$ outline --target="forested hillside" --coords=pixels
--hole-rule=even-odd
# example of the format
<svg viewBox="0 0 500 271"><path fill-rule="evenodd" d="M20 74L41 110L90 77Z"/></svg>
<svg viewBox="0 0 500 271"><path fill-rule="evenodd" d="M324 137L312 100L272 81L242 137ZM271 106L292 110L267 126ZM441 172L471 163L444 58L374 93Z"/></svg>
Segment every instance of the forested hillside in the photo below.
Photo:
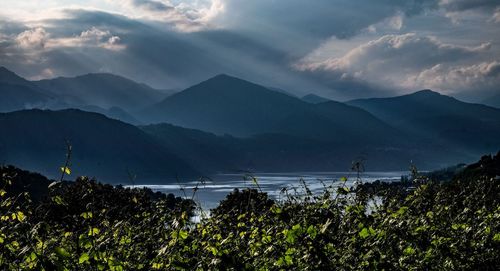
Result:
<svg viewBox="0 0 500 271"><path fill-rule="evenodd" d="M259 191L257 179L255 188L234 191L211 212L211 216L198 223L192 222L191 217L196 206L192 200L157 194L145 189L132 189L101 184L87 178L80 178L74 183L51 182L42 200L30 201L30 194L8 188L28 179L36 182L44 178L12 168L1 168L0 268L7 270L338 270L498 270L500 265L500 180L498 176L500 160L499 154L493 157L485 156L478 162L467 167L447 183L425 177L414 170L410 179L404 183L383 184L363 184L350 188L344 186L346 179L332 180L342 184L336 188L325 184L323 194L312 194L305 185L301 190L283 190L283 199L278 201Z"/></svg>

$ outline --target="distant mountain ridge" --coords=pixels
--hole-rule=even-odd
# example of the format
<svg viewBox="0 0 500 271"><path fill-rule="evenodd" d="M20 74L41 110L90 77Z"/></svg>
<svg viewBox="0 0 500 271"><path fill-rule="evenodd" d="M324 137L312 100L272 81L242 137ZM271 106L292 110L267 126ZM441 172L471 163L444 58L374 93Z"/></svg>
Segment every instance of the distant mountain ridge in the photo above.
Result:
<svg viewBox="0 0 500 271"><path fill-rule="evenodd" d="M131 111L136 110L154 103L165 97L166 95L144 84L137 83L128 79L112 74L101 73L99 74L88 74L70 78L62 77L53 79L49 79L33 82L39 87L47 90L51 93L60 97L71 104L75 104L99 106L103 108L118 107Z"/></svg>
<svg viewBox="0 0 500 271"><path fill-rule="evenodd" d="M30 108L45 105L49 103L53 100L52 96L36 86L35 84L21 77L4 67L0 67L0 93L1 97L0 102L0 112L6 112Z"/></svg>
<svg viewBox="0 0 500 271"><path fill-rule="evenodd" d="M291 108L300 106L300 101L295 98L237 78L226 75L218 75L173 95L144 111L143 117L151 122L166 122L186 127L222 134L226 133L238 136L244 136L265 131L271 127L271 123L287 116Z"/></svg>
<svg viewBox="0 0 500 271"><path fill-rule="evenodd" d="M118 76L107 74L89 74L72 78L60 78L31 82L4 68L0 68L0 112L13 112L0 115L0 127L9 133L0 136L0 161L13 161L34 170L51 173L64 154L63 145L66 136L74 139L75 147L86 151L84 160L77 160L81 168L98 175L115 177L112 172L120 172L121 180L125 179L123 166L138 164L134 170L143 176L160 177L172 175L178 165L182 172L205 172L209 173L239 170L274 171L310 171L347 170L352 160L366 159L370 170L405 170L411 161L428 170L462 162L470 162L480 154L497 152L500 148L500 109L478 104L465 103L451 97L427 90L397 97L354 100L346 103L336 102L313 94L300 98L287 94L285 90L270 88L227 75L218 75L170 96L147 86ZM96 114L75 110L49 111L34 110L12 111L39 108L56 110L72 108L101 113ZM136 127L122 122L142 126Z"/></svg>
<svg viewBox="0 0 500 271"><path fill-rule="evenodd" d="M127 182L129 178L129 173L138 177L137 181L149 180L156 183L163 179L191 176L195 177L201 174L188 164L142 131L136 127L119 121L110 119L100 114L71 109L58 111L42 110L26 110L0 114L0 126L3 131L0 135L0 161L38 171L50 177L56 177L60 174L59 167L63 165L66 155L65 142L69 141L73 148L71 162L71 168L74 175L85 174L91 174L109 182Z"/></svg>
<svg viewBox="0 0 500 271"><path fill-rule="evenodd" d="M49 103L52 99L51 97L39 91L24 85L19 85L1 82L0 83L0 112L7 112L31 108L42 107Z"/></svg>
<svg viewBox="0 0 500 271"><path fill-rule="evenodd" d="M246 138L238 138L227 135L221 136L197 130L184 128L168 124L157 124L153 125L139 126L147 133L162 143L175 154L189 162L197 168L211 172L292 172L323 171L344 171L350 169L352 161L364 161L367 170L378 171L389 171L407 169L411 160L422 169L431 169L464 161L459 152L430 144L417 146L413 144L396 147L387 147L365 144L346 144L322 141L284 134L261 134Z"/></svg>
<svg viewBox="0 0 500 271"><path fill-rule="evenodd" d="M36 85L32 82L25 79L13 72L4 67L0 67L0 83L5 83L13 85L18 85L27 87L36 88Z"/></svg>
<svg viewBox="0 0 500 271"><path fill-rule="evenodd" d="M103 73L94 73L73 77L62 77L37 81L30 81L23 78L4 67L0 67L0 94L3 98L0 102L0 112L9 112L19 110L35 108L58 110L70 108L76 108L105 114L110 117L134 124L141 123L133 116L134 112L157 102L174 93L173 91L157 90L145 85L116 75Z"/></svg>
<svg viewBox="0 0 500 271"><path fill-rule="evenodd" d="M409 133L454 147L477 152L496 152L500 147L500 137L496 136L500 133L500 109L495 108L480 104L466 103L430 90L422 90L412 94L388 98L379 98L354 100L347 103L360 107L393 126Z"/></svg>
<svg viewBox="0 0 500 271"><path fill-rule="evenodd" d="M325 102L331 101L331 100L320 96L315 94L309 94L307 95L306 95L301 98L302 100L313 104L317 104Z"/></svg>
<svg viewBox="0 0 500 271"><path fill-rule="evenodd" d="M500 93L498 93L488 98L483 100L482 102L483 104L498 108L500 108Z"/></svg>
<svg viewBox="0 0 500 271"><path fill-rule="evenodd" d="M229 134L240 137L245 137L265 133L277 133L327 141L341 141L349 138L362 140L362 133L371 133L371 139L383 139L392 137L391 134L396 134L393 128L380 121L365 111L356 107L332 101L324 104L311 104L300 99L274 91L262 86L240 79L226 75L219 75L166 98L161 102L144 111L142 115L143 121L147 120L158 123L164 122L188 128L192 128L219 134ZM358 126L359 122L365 125Z"/></svg>

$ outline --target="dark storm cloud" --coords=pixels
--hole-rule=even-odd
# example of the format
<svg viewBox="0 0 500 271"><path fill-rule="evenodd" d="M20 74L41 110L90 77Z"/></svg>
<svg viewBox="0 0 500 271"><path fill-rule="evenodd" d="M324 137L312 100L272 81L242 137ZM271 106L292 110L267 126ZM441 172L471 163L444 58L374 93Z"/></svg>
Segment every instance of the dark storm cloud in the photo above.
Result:
<svg viewBox="0 0 500 271"><path fill-rule="evenodd" d="M349 38L365 28L386 18L392 16L399 11L409 15L416 15L427 9L436 8L438 3L434 0L409 1L405 0L383 0L379 1L363 0L358 1L346 0L340 0L336 1L328 0L304 1L300 0L282 0L270 1L266 0L238 1L227 1L227 16L221 19L235 27L262 29L262 31L271 30L277 30L272 34L290 34L294 31L317 38L323 38L333 36L340 38Z"/></svg>
<svg viewBox="0 0 500 271"><path fill-rule="evenodd" d="M490 40L469 42L472 46L467 47L442 44L425 35L417 35L399 47L375 42L386 33L374 33L375 37L353 43L346 55L326 56L310 64L314 67L333 59L343 59L350 62L339 68L331 67L301 69L297 67L305 58L333 37L348 42L358 36L365 36L371 26L386 23L393 18L398 18L401 26L406 18L424 18L428 10L444 17L444 12L474 9L481 11L498 6L496 1L426 0L382 0L378 1L326 0L305 1L301 0L217 0L224 4L224 12L209 22L191 21L183 10L167 1L129 0L125 2L141 11L150 11L146 17L134 17L101 11L76 9L65 11L65 16L41 21L41 28L28 27L19 22L0 23L0 65L5 65L29 77L71 76L91 72L111 72L164 88L179 88L191 85L219 73L227 73L266 85L275 86L302 94L312 92L333 98L343 99L372 96L383 96L394 92L401 86L393 83L401 78L401 72L407 70L410 77L426 78L433 74L438 74L441 81L433 83L440 86L457 86L450 81L463 82L452 78L462 71L478 82L484 82L473 76L487 76L496 66L494 57L487 61L483 59L475 60L476 56L489 58L475 52L461 49L477 46ZM35 33L47 40L42 40L46 46L36 49L20 48L18 36L24 32L25 43L35 43ZM464 54L470 62L457 65L448 64L435 67L452 59L463 58ZM350 50L357 47L367 48L365 55L349 55ZM195 25L201 28L179 28L179 25L190 26ZM151 14L166 15L157 20ZM412 31L403 27L401 35ZM381 63L389 63L383 68L375 68ZM433 27L430 23L427 27L432 36ZM353 62L356 56L364 61ZM457 40L467 38L456 36Z"/></svg>
<svg viewBox="0 0 500 271"><path fill-rule="evenodd" d="M62 47L39 52L34 58L44 60L31 63L28 70L16 59L6 57L2 61L4 65L15 68L26 76L34 77L49 66L54 74L66 76L99 71L112 72L160 87L167 88L185 87L220 73L227 73L265 84L280 86L279 81L304 84L307 80L289 70L289 56L284 52L268 46L249 36L226 30L211 30L196 32L177 32L159 25L148 24L122 16L98 11L71 10L67 12L69 18L45 21L45 30L51 34L50 38L75 37L90 29L97 29L102 32L108 31L120 38L120 43L126 47L122 50L113 51L97 47Z"/></svg>
<svg viewBox="0 0 500 271"><path fill-rule="evenodd" d="M441 2L441 6L447 10L450 11L463 11L473 9L490 9L491 11L495 8L499 6L500 6L500 0L442 0Z"/></svg>
<svg viewBox="0 0 500 271"><path fill-rule="evenodd" d="M342 57L329 59L319 63L309 63L298 65L298 68L329 83L334 88L339 89L353 83L362 82L373 89L380 88L391 89L396 92L403 90L414 90L428 88L455 94L460 91L475 91L476 96L480 92L487 92L493 90L500 82L500 78L496 72L498 63L491 43L478 44L474 46L459 46L445 43L435 38L410 33L402 35L387 35L359 46L351 50ZM353 92L359 88L352 87L350 93L356 96L360 94Z"/></svg>
<svg viewBox="0 0 500 271"><path fill-rule="evenodd" d="M135 6L140 8L144 8L151 11L169 11L173 9L173 7L165 4L161 2L157 1L145 0L131 0L131 4Z"/></svg>

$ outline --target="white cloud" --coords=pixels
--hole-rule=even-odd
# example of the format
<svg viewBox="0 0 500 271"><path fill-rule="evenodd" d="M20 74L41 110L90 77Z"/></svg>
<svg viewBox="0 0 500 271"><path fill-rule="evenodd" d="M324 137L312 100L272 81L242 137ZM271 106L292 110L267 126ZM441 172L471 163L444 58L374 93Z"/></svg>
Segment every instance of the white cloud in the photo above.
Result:
<svg viewBox="0 0 500 271"><path fill-rule="evenodd" d="M389 26L396 30L400 30L403 26L404 15L402 14L397 14L389 19Z"/></svg>
<svg viewBox="0 0 500 271"><path fill-rule="evenodd" d="M492 45L486 42L475 47L460 46L444 43L433 37L419 35L412 33L401 35L387 35L360 45L340 57L330 58L323 61L309 62L305 60L295 65L297 69L308 72L328 74L340 80L357 80L370 83L376 86L381 86L395 89L412 90L420 88L434 88L440 90L453 90L476 86L482 80L490 81L494 77L490 71L495 70L495 62L487 63L480 63L488 54ZM460 78L461 73L464 77Z"/></svg>
<svg viewBox="0 0 500 271"><path fill-rule="evenodd" d="M47 44L47 48L53 49L57 48L66 47L97 47L116 51L125 49L127 47L123 44L121 44L121 39L118 35L113 35L109 30L105 30L95 27L91 28L81 32L79 36L51 39Z"/></svg>
<svg viewBox="0 0 500 271"><path fill-rule="evenodd" d="M492 17L492 21L497 22L495 23L500 23L500 8L497 8L495 11L495 12Z"/></svg>
<svg viewBox="0 0 500 271"><path fill-rule="evenodd" d="M27 30L17 35L18 36L15 38L16 44L22 48L29 49L43 49L45 46L48 40L49 36L45 29L40 27L35 28Z"/></svg>
<svg viewBox="0 0 500 271"><path fill-rule="evenodd" d="M456 66L443 64L438 64L415 75L408 78L404 84L411 86L424 86L441 90L441 89L453 91L462 91L478 89L487 90L492 90L496 88L500 85L500 61L493 61L489 62L485 62L469 65L460 65Z"/></svg>
<svg viewBox="0 0 500 271"><path fill-rule="evenodd" d="M445 12L445 16L451 20L454 24L458 24L471 18L478 17L482 17L483 20L488 20L489 17L495 20L496 12L500 7L500 2L497 0L440 0L439 5Z"/></svg>
<svg viewBox="0 0 500 271"><path fill-rule="evenodd" d="M50 78L54 78L55 76L55 74L53 70L49 68L45 68L38 74L34 76L31 76L27 79L34 80L40 80Z"/></svg>
<svg viewBox="0 0 500 271"><path fill-rule="evenodd" d="M116 51L125 49L127 47L121 42L121 38L117 35L112 34L109 30L104 30L99 28L93 27L80 33L79 35L70 37L52 37L45 28L41 27L31 28L13 36L5 35L0 35L0 40L12 45L4 47L5 52L14 52L17 54L24 54L33 57L37 57L37 53L54 50L60 48L83 47L93 47Z"/></svg>
<svg viewBox="0 0 500 271"><path fill-rule="evenodd" d="M80 37L83 40L92 40L99 41L111 35L110 31L108 30L102 30L95 27L92 27L91 29L81 32Z"/></svg>
<svg viewBox="0 0 500 271"><path fill-rule="evenodd" d="M500 6L500 4L498 0L439 0L439 5L443 8L449 11L463 11L473 9L490 9L494 7Z"/></svg>
<svg viewBox="0 0 500 271"><path fill-rule="evenodd" d="M216 17L222 14L225 10L224 0L178 1L160 0L107 0L110 2L120 3L124 8L123 12L126 16L153 21L164 22L174 26L176 30L185 32L198 31L210 28L215 28L212 22Z"/></svg>

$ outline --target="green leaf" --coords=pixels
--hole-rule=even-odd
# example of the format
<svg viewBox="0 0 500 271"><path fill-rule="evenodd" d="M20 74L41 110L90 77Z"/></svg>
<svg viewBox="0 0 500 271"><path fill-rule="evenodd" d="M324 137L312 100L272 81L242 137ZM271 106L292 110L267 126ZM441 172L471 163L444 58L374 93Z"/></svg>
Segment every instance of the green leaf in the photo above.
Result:
<svg viewBox="0 0 500 271"><path fill-rule="evenodd" d="M89 228L88 236L94 236L99 234L100 232L101 231L97 228L91 228L90 230Z"/></svg>
<svg viewBox="0 0 500 271"><path fill-rule="evenodd" d="M368 228L364 228L359 232L359 236L364 239L370 236L370 232L369 232Z"/></svg>
<svg viewBox="0 0 500 271"><path fill-rule="evenodd" d="M373 229L370 225L369 230L370 235L375 235L376 233L375 229Z"/></svg>
<svg viewBox="0 0 500 271"><path fill-rule="evenodd" d="M312 238L314 239L317 235L317 231L315 227L312 225L310 225L307 230L308 235Z"/></svg>
<svg viewBox="0 0 500 271"><path fill-rule="evenodd" d="M302 228L300 224L297 224L293 226L292 229L294 231L300 231Z"/></svg>
<svg viewBox="0 0 500 271"><path fill-rule="evenodd" d="M498 233L493 236L493 241L498 242L500 242L500 233Z"/></svg>
<svg viewBox="0 0 500 271"><path fill-rule="evenodd" d="M58 205L66 205L66 204L63 199L59 196L54 196L56 197L52 197L52 200Z"/></svg>
<svg viewBox="0 0 500 271"><path fill-rule="evenodd" d="M274 205L271 207L271 211L275 214L280 214L282 213L282 209Z"/></svg>
<svg viewBox="0 0 500 271"><path fill-rule="evenodd" d="M55 250L56 254L61 257L64 258L70 258L71 256L71 254L65 250L66 249L60 247L56 247Z"/></svg>
<svg viewBox="0 0 500 271"><path fill-rule="evenodd" d="M84 219L88 219L93 217L93 213L91 212L85 212L80 215L80 216L84 218Z"/></svg>
<svg viewBox="0 0 500 271"><path fill-rule="evenodd" d="M183 230L182 230L180 231L179 232L179 237L184 240L188 238L188 232Z"/></svg>
<svg viewBox="0 0 500 271"><path fill-rule="evenodd" d="M61 167L60 170L64 173L68 175L72 174L71 173L71 169L68 167Z"/></svg>
<svg viewBox="0 0 500 271"><path fill-rule="evenodd" d="M403 251L404 255L411 255L415 254L415 249L410 246L409 246Z"/></svg>
<svg viewBox="0 0 500 271"><path fill-rule="evenodd" d="M23 222L25 219L26 218L23 212L19 211L15 214L17 214L17 218L19 222Z"/></svg>
<svg viewBox="0 0 500 271"><path fill-rule="evenodd" d="M286 241L291 244L295 243L296 239L295 232L291 230L285 230L284 235L285 233L286 239Z"/></svg>
<svg viewBox="0 0 500 271"><path fill-rule="evenodd" d="M87 263L89 262L89 258L90 258L88 253L83 253L79 258L79 264Z"/></svg>

